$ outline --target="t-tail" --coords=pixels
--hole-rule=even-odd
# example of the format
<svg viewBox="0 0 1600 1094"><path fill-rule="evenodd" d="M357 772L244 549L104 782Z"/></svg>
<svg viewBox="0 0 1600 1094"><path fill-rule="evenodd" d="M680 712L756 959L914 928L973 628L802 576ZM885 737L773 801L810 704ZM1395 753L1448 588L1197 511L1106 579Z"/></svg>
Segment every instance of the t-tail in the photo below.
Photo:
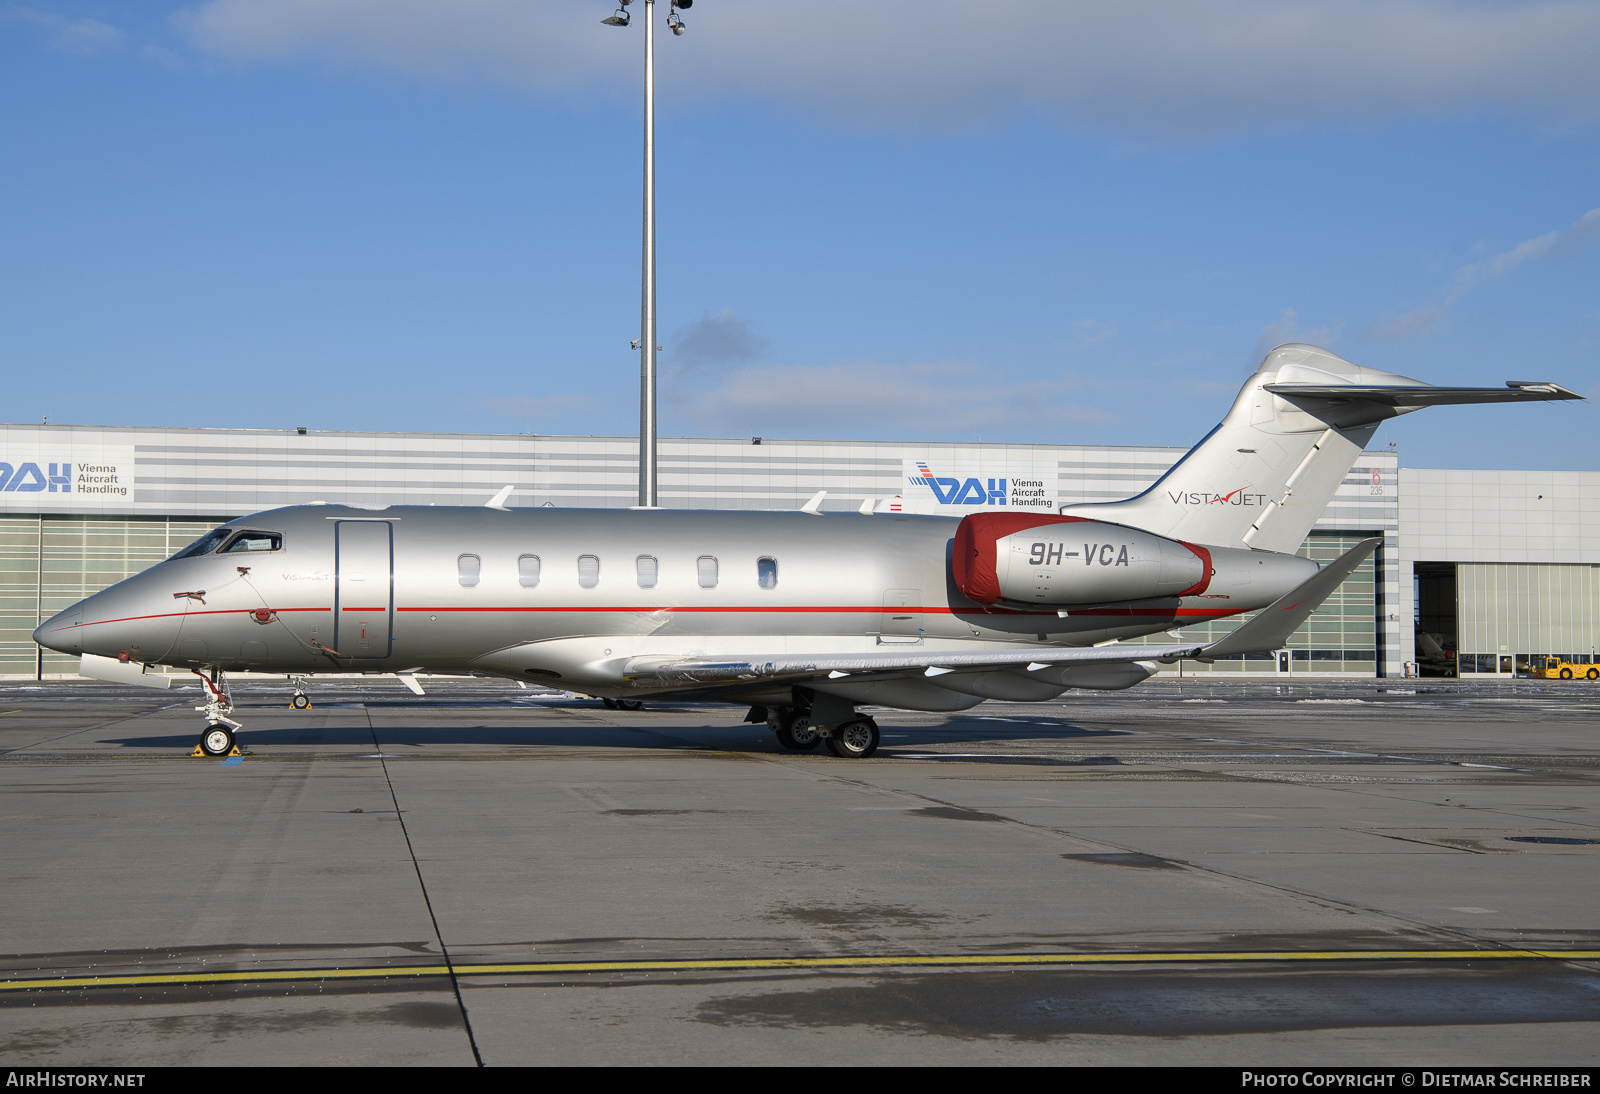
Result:
<svg viewBox="0 0 1600 1094"><path fill-rule="evenodd" d="M1325 350L1293 342L1271 350L1243 388L1224 420L1147 491L1121 502L1064 504L1061 513L1132 526L1175 539L1222 546L1238 545L1284 553L1296 551L1383 420L1434 405L1572 399L1583 397L1549 382L1507 381L1505 388L1437 387L1411 378L1355 365Z"/></svg>

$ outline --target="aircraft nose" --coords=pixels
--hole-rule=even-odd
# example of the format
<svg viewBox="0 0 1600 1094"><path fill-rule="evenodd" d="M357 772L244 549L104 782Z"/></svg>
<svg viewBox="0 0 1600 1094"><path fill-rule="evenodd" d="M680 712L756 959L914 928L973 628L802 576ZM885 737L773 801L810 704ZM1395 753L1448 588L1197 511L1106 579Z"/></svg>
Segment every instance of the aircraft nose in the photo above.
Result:
<svg viewBox="0 0 1600 1094"><path fill-rule="evenodd" d="M54 616L40 625L32 634L33 641L44 648L63 653L76 654L81 653L79 622L82 616L82 602Z"/></svg>
<svg viewBox="0 0 1600 1094"><path fill-rule="evenodd" d="M41 646L59 652L74 655L89 653L113 657L140 645L148 626L144 621L151 613L147 592L134 578L93 595L52 617L35 630L32 638Z"/></svg>

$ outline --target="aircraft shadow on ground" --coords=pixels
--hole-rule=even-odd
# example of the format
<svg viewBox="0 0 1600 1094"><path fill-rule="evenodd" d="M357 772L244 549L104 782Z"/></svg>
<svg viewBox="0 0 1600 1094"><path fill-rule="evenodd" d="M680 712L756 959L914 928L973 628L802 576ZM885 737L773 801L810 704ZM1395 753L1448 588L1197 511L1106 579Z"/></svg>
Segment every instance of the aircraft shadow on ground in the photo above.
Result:
<svg viewBox="0 0 1600 1094"><path fill-rule="evenodd" d="M647 715L627 724L532 725L520 726L418 724L381 724L375 738L384 750L452 746L616 748L678 750L691 746L720 751L774 752L782 750L766 727L754 724L677 725L651 722ZM1127 730L1087 728L1066 723L1026 725L956 717L932 726L884 725L882 748L894 750L956 745L977 747L1027 741L1045 745L1129 736ZM329 726L251 726L247 710L235 712L245 724L237 739L244 748L373 748L375 732L365 725ZM135 737L107 737L101 743L133 749L192 749L201 728L197 721L192 731ZM627 717L610 711L610 718Z"/></svg>

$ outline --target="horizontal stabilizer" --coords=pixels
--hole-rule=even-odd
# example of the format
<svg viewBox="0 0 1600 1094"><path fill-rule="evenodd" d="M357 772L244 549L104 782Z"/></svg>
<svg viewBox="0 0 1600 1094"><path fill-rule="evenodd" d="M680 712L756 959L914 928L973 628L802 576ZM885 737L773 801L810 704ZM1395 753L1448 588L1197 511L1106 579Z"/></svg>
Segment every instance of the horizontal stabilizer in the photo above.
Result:
<svg viewBox="0 0 1600 1094"><path fill-rule="evenodd" d="M1207 658L1234 656L1245 653L1273 651L1283 648L1292 634L1381 544L1381 538L1374 537L1363 541L1263 610L1230 634L1205 648L1201 656Z"/></svg>
<svg viewBox="0 0 1600 1094"><path fill-rule="evenodd" d="M1274 383L1263 385L1263 389L1293 403L1303 400L1336 400L1342 402L1365 401L1389 406L1417 408L1442 405L1584 399L1582 395L1549 382L1508 381L1504 388L1445 387L1426 385L1389 385L1375 386Z"/></svg>

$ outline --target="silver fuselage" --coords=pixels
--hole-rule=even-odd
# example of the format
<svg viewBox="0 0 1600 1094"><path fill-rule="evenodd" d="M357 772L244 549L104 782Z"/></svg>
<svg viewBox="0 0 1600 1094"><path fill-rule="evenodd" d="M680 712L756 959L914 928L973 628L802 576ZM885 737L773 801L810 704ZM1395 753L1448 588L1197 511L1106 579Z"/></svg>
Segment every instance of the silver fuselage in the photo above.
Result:
<svg viewBox="0 0 1600 1094"><path fill-rule="evenodd" d="M900 645L971 650L994 644L1083 646L1146 635L1262 607L1316 569L1307 559L1257 552L1266 568L1234 585L1229 572L1217 572L1205 596L1145 600L1069 611L989 608L962 597L950 579L949 550L957 521L946 517L788 512L393 507L376 510L314 504L268 511L230 522L231 527L279 534L282 548L169 559L82 602L41 625L35 639L52 649L182 667L294 674L326 672L486 673L601 695L628 694L623 668L632 657L858 651Z"/></svg>

